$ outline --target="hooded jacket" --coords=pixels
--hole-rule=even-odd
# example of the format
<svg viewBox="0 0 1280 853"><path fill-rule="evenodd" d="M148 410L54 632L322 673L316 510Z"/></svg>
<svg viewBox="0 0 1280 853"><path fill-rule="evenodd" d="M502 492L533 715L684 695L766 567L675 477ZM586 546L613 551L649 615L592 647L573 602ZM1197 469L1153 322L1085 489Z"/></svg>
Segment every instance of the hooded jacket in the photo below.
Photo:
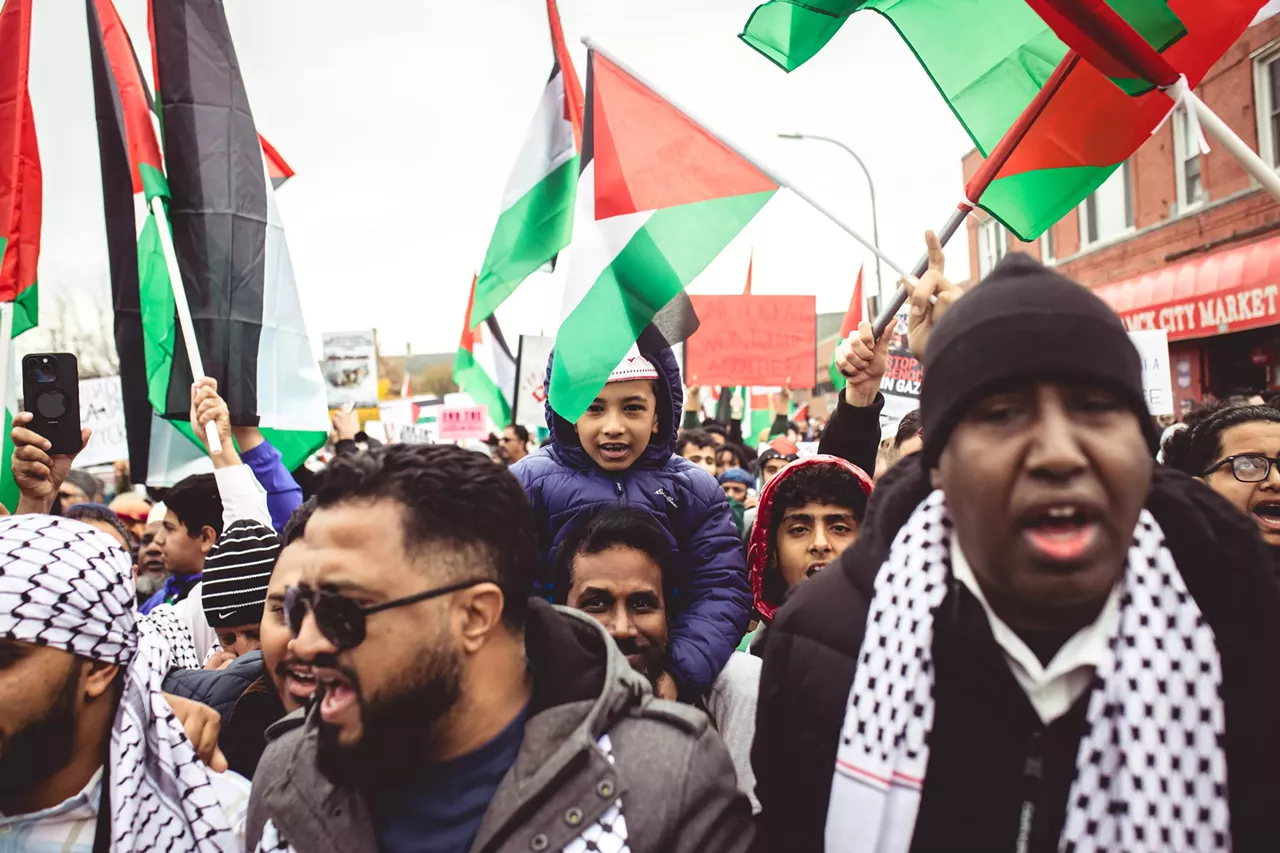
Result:
<svg viewBox="0 0 1280 853"><path fill-rule="evenodd" d="M490 803L470 849L474 853L615 849L616 837L601 838L604 823L621 823L610 814L618 803L625 821L626 845L634 853L693 853L749 850L754 835L749 800L737 788L730 756L704 714L691 707L654 698L645 677L635 672L598 622L578 612L531 600L524 640L535 687L520 751ZM301 710L269 729L272 740L258 767L251 794L245 848L255 851L267 820L299 853L345 853L378 849L368 804L360 792L335 786L315 768L320 719L314 710L304 723Z"/></svg>
<svg viewBox="0 0 1280 853"><path fill-rule="evenodd" d="M837 746L879 570L897 533L932 489L919 454L895 466L881 478L854 545L824 571L798 587L776 614L764 652L752 762L763 812L756 850L822 851ZM912 846L913 853L967 849L1015 849L1020 827L1019 809L1026 792L1024 770L1032 741L1041 742L1040 806L1030 831L1029 850L1056 851L1079 742L1084 733L1087 696L1066 715L1044 729L1001 657L980 604L961 584L955 584L936 612L934 651L936 682L930 765ZM1232 842L1235 851L1275 850L1279 844L1273 808L1280 799L1280 730L1273 721L1280 703L1280 668L1273 651L1280 646L1280 591L1272 578L1269 560L1250 520L1200 482L1158 465L1145 506L1160 524L1185 584L1214 633L1221 662Z"/></svg>
<svg viewBox="0 0 1280 853"><path fill-rule="evenodd" d="M802 470L822 465L834 465L843 468L857 479L865 494L870 495L873 488L872 480L863 470L841 458L833 456L815 456L801 459L787 465L766 485L761 493L749 542L748 557L749 577L756 610L765 624L771 623L776 611L782 604L781 600L769 599L766 594L766 575L779 573L779 568L769 565L770 534L773 512L773 504L780 484Z"/></svg>
<svg viewBox="0 0 1280 853"><path fill-rule="evenodd" d="M546 418L551 427L551 442L510 468L526 491L535 512L541 560L535 583L539 594L549 595L556 549L577 523L604 507L634 506L648 510L663 528L678 559L677 589L683 600L679 615L671 622L670 667L681 697L690 702L707 692L746 630L751 598L743 551L726 498L713 476L673 453L682 406L679 366L670 348L642 354L658 369L657 410L659 429L640 458L628 470L608 473L597 466L581 446L574 426L546 406ZM549 362L546 383L549 391L551 366Z"/></svg>

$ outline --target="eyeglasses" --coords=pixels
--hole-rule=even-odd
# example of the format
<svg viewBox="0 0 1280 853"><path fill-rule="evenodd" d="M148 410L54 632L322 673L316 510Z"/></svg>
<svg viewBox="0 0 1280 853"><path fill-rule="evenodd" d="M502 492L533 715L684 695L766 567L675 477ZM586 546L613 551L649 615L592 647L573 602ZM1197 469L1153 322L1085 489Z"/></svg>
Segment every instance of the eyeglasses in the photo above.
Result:
<svg viewBox="0 0 1280 853"><path fill-rule="evenodd" d="M1229 464L1233 475L1238 481L1246 483L1255 483L1267 480L1273 466L1280 465L1280 457L1267 457L1261 454L1240 454L1226 457L1206 470L1201 476L1206 476Z"/></svg>
<svg viewBox="0 0 1280 853"><path fill-rule="evenodd" d="M429 590L410 596L366 607L338 593L301 586L286 587L284 599L284 613L287 625L295 637L299 635L308 610L314 615L320 632L340 651L351 649L361 644L366 638L367 617L375 613L419 602L488 582L487 579L473 579Z"/></svg>

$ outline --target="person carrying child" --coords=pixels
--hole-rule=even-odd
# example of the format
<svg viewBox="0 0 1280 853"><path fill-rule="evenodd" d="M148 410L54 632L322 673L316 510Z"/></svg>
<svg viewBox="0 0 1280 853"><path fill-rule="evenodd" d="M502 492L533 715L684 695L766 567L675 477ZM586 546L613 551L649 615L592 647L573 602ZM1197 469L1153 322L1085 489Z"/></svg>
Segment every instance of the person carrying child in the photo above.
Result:
<svg viewBox="0 0 1280 853"><path fill-rule="evenodd" d="M671 624L670 670L658 680L658 691L666 698L702 696L723 668L746 629L751 600L744 555L724 493L711 474L673 453L682 410L682 387L678 365L671 349L643 353L631 352L616 369L577 424L567 422L547 406L547 419L551 427L551 443L510 468L529 496L539 533L539 565L535 584L538 594L550 596L555 551L578 519L603 507L634 506L648 510L662 527L678 557L677 594L686 600L679 618Z"/></svg>

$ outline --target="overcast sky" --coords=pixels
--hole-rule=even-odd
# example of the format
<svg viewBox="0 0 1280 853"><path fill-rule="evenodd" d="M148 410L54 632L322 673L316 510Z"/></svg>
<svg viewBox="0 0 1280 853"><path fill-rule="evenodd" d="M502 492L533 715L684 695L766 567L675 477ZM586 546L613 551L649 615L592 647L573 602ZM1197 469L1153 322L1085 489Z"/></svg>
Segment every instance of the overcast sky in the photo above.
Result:
<svg viewBox="0 0 1280 853"><path fill-rule="evenodd" d="M308 326L316 347L322 332L376 327L385 353L450 351L456 347L472 273L482 261L504 186L552 63L543 0L389 0L360 4L327 0L226 0L227 12L258 128L298 173L278 194ZM776 133L794 131L835 136L860 153L877 183L882 248L905 267L921 253L923 229L939 226L962 195L960 158L972 145L894 30L874 13L857 14L817 59L788 76L736 39L756 0L559 0L563 24L585 85L583 34L592 36L681 104L870 236L871 214L865 179L847 154L824 143L779 140ZM83 310L111 310L83 0L42 0L34 6L31 88L44 172L44 223L39 275L44 299L68 293ZM797 197L781 192L691 287L697 293L739 292L753 246L756 293L816 294L819 312L844 310L859 263L874 267L872 256ZM559 314L561 275L536 274L498 313L512 343L516 333L553 333ZM144 0L115 0L149 75ZM969 267L962 233L947 253L953 278L964 279Z"/></svg>

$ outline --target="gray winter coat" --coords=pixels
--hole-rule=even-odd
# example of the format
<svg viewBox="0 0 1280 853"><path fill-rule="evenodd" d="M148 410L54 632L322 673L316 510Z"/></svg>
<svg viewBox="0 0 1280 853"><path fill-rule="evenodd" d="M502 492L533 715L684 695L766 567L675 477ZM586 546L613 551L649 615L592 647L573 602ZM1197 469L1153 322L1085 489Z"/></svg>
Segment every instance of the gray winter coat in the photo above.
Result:
<svg viewBox="0 0 1280 853"><path fill-rule="evenodd" d="M581 836L598 839L598 833L622 833L632 853L714 853L749 850L754 836L750 805L736 785L733 766L725 747L703 713L688 706L656 699L644 678L633 671L601 625L583 614L531 599L524 640L534 679L534 698L520 752L494 796L471 849L472 853L522 853L561 850ZM267 731L271 741L255 775L247 823L246 850L256 850L266 824L296 851L332 853L378 850L368 806L359 792L336 787L317 771L318 714L304 720L299 711Z"/></svg>

